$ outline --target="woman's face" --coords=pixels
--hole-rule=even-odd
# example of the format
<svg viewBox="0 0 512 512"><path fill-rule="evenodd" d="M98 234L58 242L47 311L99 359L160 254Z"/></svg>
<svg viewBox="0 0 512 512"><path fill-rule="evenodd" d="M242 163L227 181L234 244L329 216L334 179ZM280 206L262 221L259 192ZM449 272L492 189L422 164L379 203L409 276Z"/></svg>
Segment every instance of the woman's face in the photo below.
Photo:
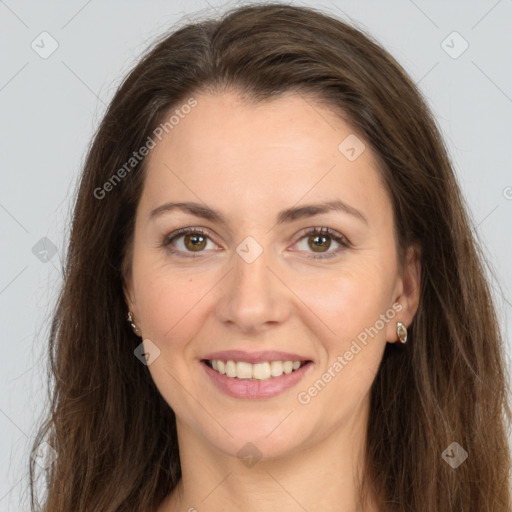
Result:
<svg viewBox="0 0 512 512"><path fill-rule="evenodd" d="M147 174L136 216L132 269L126 284L128 301L150 357L149 371L160 392L176 414L179 435L193 437L224 453L236 455L249 441L262 456L275 457L310 447L338 431L364 436L370 387L376 375L387 341L397 341L396 321L409 325L418 305L406 274L400 271L396 253L391 202L377 173L372 153L345 123L324 107L293 93L257 106L242 103L234 93L195 96L198 104L166 133L149 154ZM207 365L209 359L224 360L229 377ZM289 374L289 363L281 365L276 361L310 361ZM192 209L169 207L169 203L194 204ZM319 208L327 203L338 204L337 209ZM251 381L232 376L256 376ZM189 233L175 233L182 228L191 228ZM310 233L316 227L325 232Z"/></svg>

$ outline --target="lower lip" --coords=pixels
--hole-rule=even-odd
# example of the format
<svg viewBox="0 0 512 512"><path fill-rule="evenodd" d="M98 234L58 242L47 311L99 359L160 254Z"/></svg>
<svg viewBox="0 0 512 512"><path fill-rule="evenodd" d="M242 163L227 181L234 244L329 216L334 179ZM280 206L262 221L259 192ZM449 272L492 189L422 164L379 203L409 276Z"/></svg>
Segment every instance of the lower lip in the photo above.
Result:
<svg viewBox="0 0 512 512"><path fill-rule="evenodd" d="M309 362L298 369L289 374L283 374L278 377L272 377L266 380L250 380L227 377L212 369L203 360L201 364L204 368L207 374L218 388L230 396L237 398L254 399L260 399L269 398L280 394L296 385L313 366L312 362Z"/></svg>

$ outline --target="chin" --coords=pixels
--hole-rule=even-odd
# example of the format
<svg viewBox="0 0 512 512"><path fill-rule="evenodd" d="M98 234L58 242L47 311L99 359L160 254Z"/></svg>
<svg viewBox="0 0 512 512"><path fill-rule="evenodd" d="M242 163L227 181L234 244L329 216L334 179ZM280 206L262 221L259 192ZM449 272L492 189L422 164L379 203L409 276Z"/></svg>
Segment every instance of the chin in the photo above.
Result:
<svg viewBox="0 0 512 512"><path fill-rule="evenodd" d="M307 428L304 422L297 424L298 418L293 418L294 414L289 412L278 415L269 414L267 418L262 418L260 414L248 414L244 419L240 414L237 419L223 424L230 434L219 426L213 433L211 430L203 431L202 437L207 439L209 443L227 455L239 458L243 460L247 457L251 460L252 458L264 460L278 458L291 454L307 443ZM208 423L211 429L211 422Z"/></svg>

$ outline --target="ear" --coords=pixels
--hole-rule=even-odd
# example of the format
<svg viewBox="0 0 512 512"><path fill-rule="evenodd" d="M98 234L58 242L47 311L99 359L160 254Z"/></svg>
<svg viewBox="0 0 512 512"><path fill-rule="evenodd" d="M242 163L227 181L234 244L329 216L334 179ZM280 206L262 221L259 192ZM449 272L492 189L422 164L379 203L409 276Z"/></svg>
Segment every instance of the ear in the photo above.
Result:
<svg viewBox="0 0 512 512"><path fill-rule="evenodd" d="M420 295L421 275L421 247L417 244L413 244L407 250L403 267L397 283L397 291L395 297L393 309L397 312L396 316L388 324L387 340L392 343L399 341L396 325L398 321L402 322L406 328L410 327L418 308Z"/></svg>

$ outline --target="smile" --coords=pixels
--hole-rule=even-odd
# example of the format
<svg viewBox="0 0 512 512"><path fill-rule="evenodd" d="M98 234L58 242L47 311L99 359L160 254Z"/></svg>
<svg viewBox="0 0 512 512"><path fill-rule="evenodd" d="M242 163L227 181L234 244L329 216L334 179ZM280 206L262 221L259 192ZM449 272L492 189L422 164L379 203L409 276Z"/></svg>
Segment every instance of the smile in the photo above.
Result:
<svg viewBox="0 0 512 512"><path fill-rule="evenodd" d="M243 361L236 361L230 360L226 361L220 360L209 360L205 362L217 372L230 378L264 380L279 377L283 374L289 374L301 367L307 361L281 361L261 362L253 364Z"/></svg>
<svg viewBox="0 0 512 512"><path fill-rule="evenodd" d="M232 397L256 399L269 398L275 396L296 385L313 365L312 361L265 361L252 364L244 361L222 360L201 360L203 367L213 383L222 391Z"/></svg>

